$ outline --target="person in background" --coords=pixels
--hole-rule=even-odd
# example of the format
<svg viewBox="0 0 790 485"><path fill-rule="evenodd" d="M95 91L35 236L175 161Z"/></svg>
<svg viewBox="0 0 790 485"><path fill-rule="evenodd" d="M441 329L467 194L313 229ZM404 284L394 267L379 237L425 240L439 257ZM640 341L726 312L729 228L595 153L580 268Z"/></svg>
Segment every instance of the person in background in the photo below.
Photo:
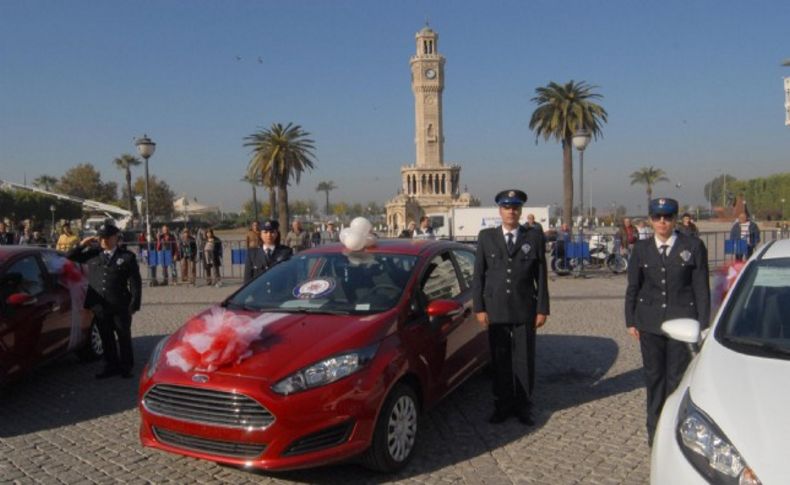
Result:
<svg viewBox="0 0 790 485"><path fill-rule="evenodd" d="M416 223L413 221L409 221L407 227L400 233L399 238L412 238L416 228Z"/></svg>
<svg viewBox="0 0 790 485"><path fill-rule="evenodd" d="M19 236L18 244L21 245L31 245L32 234L29 226L25 226L22 231L22 233L20 237Z"/></svg>
<svg viewBox="0 0 790 485"><path fill-rule="evenodd" d="M285 238L284 245L292 249L294 254L309 247L309 234L305 231L302 228L301 222L296 218L292 223L292 230L288 232Z"/></svg>
<svg viewBox="0 0 790 485"><path fill-rule="evenodd" d="M749 258L760 241L760 232L757 224L750 220L748 215L744 212L738 214L738 220L732 227L730 233L730 239L734 241L737 240L742 240L746 241L746 254L736 252L735 259L739 261Z"/></svg>
<svg viewBox="0 0 790 485"><path fill-rule="evenodd" d="M251 223L251 226L246 235L246 241L245 241L247 249L259 247L261 242L260 237L260 231L259 222L256 220Z"/></svg>
<svg viewBox="0 0 790 485"><path fill-rule="evenodd" d="M196 282L196 262L198 253L196 239L192 237L188 228L184 228L179 242L179 256L181 263L181 282L188 283L194 286Z"/></svg>
<svg viewBox="0 0 790 485"><path fill-rule="evenodd" d="M334 221L328 221L326 225L326 230L321 233L321 244L327 244L337 242L339 241L339 233L336 229Z"/></svg>
<svg viewBox="0 0 790 485"><path fill-rule="evenodd" d="M209 286L222 287L220 270L222 263L222 256L223 250L221 240L214 235L214 230L210 228L205 231L206 238L202 253L207 283Z"/></svg>
<svg viewBox="0 0 790 485"><path fill-rule="evenodd" d="M77 235L72 233L71 227L69 222L65 222L61 228L61 233L57 241L56 246L56 250L63 252L68 252L74 248L78 245L80 241Z"/></svg>
<svg viewBox="0 0 790 485"><path fill-rule="evenodd" d="M268 220L263 223L261 233L262 244L259 249L248 251L244 272L244 283L247 283L259 275L266 272L273 266L289 259L294 253L292 249L287 246L280 243L279 223L275 220Z"/></svg>
<svg viewBox="0 0 790 485"><path fill-rule="evenodd" d="M639 240L645 240L649 239L652 235L651 229L647 226L645 221L640 219L637 223L637 231Z"/></svg>
<svg viewBox="0 0 790 485"><path fill-rule="evenodd" d="M118 246L119 229L113 225L105 224L98 229L98 237L89 237L84 239L67 253L67 258L78 263L85 263L88 267L88 287L84 306L92 311L96 320L104 350L105 369L95 377L100 380L120 374L122 378L132 378L133 354L131 331L132 315L140 309L142 288L139 267L134 254Z"/></svg>
<svg viewBox="0 0 790 485"><path fill-rule="evenodd" d="M535 220L535 215L531 213L527 215L527 222L523 225L528 228L532 228L537 229L542 235L544 232L544 230L541 224Z"/></svg>
<svg viewBox="0 0 790 485"><path fill-rule="evenodd" d="M48 243L47 239L43 236L39 230L34 230L32 235L30 244L39 247L47 247Z"/></svg>
<svg viewBox="0 0 790 485"><path fill-rule="evenodd" d="M422 216L419 221L419 226L414 231L412 237L416 239L435 239L434 231L430 224L429 218L426 216Z"/></svg>
<svg viewBox="0 0 790 485"><path fill-rule="evenodd" d="M694 223L690 214L686 212L681 217L681 224L677 226L676 231L683 234L694 237L699 237L699 231L697 227Z"/></svg>
<svg viewBox="0 0 790 485"><path fill-rule="evenodd" d="M619 230L618 234L620 241L622 252L629 252L634 244L639 240L639 236L638 229L631 224L631 218L625 217Z"/></svg>
<svg viewBox="0 0 790 485"><path fill-rule="evenodd" d="M649 203L649 213L655 236L634 244L628 269L625 299L625 322L628 333L639 342L642 356L647 397L646 410L646 424L649 443L651 447L659 416L665 400L677 387L691 359L691 354L686 343L671 339L663 333L661 326L664 321L680 318L696 319L704 330L709 324L710 300L708 260L706 247L699 238L679 234L674 231L678 209L678 201L668 198L657 198Z"/></svg>
<svg viewBox="0 0 790 485"><path fill-rule="evenodd" d="M313 230L310 237L311 237L311 247L317 247L321 245L322 236L322 232L319 225L314 225Z"/></svg>
<svg viewBox="0 0 790 485"><path fill-rule="evenodd" d="M163 276L162 286L167 286L168 282L170 269L172 269L173 277L174 281L177 281L176 266L176 262L179 258L178 248L179 244L176 238L169 230L168 225L163 225L161 228L161 232L157 239L156 251L169 251L172 257L170 266L164 264L162 268Z"/></svg>

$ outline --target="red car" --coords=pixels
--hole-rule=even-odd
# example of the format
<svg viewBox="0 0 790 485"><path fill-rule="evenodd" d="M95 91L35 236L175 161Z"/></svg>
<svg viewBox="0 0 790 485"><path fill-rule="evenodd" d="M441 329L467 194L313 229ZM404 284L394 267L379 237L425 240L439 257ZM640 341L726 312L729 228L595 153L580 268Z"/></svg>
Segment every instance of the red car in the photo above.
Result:
<svg viewBox="0 0 790 485"><path fill-rule="evenodd" d="M103 354L98 330L92 323L92 314L83 308L85 282L80 266L70 262L62 255L52 250L23 246L0 246L0 383L15 379L34 367L75 350L83 360L94 360Z"/></svg>
<svg viewBox="0 0 790 485"><path fill-rule="evenodd" d="M475 255L469 246L443 241L380 241L376 246L352 253L339 244L303 251L255 279L221 303L193 317L180 330L158 343L142 375L139 390L142 445L216 462L272 470L304 468L362 455L363 464L382 471L397 471L410 460L418 433L420 413L432 406L489 361L487 334L476 322L472 311L471 286Z"/></svg>

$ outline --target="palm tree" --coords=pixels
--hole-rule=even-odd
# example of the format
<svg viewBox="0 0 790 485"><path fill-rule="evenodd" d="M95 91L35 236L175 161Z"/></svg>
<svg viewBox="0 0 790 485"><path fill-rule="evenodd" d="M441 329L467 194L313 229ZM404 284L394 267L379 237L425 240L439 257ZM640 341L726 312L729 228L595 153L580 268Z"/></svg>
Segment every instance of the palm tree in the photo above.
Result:
<svg viewBox="0 0 790 485"><path fill-rule="evenodd" d="M274 123L271 127L245 137L244 146L252 147L252 157L248 167L248 173L261 178L268 187L277 188L277 201L280 223L287 225L289 220L287 188L293 178L298 185L302 172L314 168L314 141L308 138L310 134L302 130L301 126L289 123L285 126L279 123Z"/></svg>
<svg viewBox="0 0 790 485"><path fill-rule="evenodd" d="M592 90L598 86L592 86L583 81L577 83L572 80L563 85L551 81L547 86L535 88L536 96L531 100L538 104L530 119L529 128L535 132L537 138L541 137L546 141L552 138L561 143L563 151L563 221L570 224L572 219L573 199L573 174L572 137L577 130L588 129L596 140L601 134L601 124L607 122L608 115L605 109L590 100L603 98Z"/></svg>
<svg viewBox="0 0 790 485"><path fill-rule="evenodd" d="M326 200L325 211L327 216L331 215L330 214L329 192L339 187L332 181L321 181L316 188L316 192L325 192Z"/></svg>
<svg viewBox="0 0 790 485"><path fill-rule="evenodd" d="M246 174L240 181L248 183L251 185L252 191L253 216L253 221L257 221L259 216L258 204L257 200L256 185L258 185L255 178L249 174Z"/></svg>
<svg viewBox="0 0 790 485"><path fill-rule="evenodd" d="M114 165L120 170L125 171L125 177L127 186L128 198L128 207L130 212L134 213L134 196L132 190L132 184L131 167L138 166L142 163L139 159L129 154L124 154L113 160Z"/></svg>
<svg viewBox="0 0 790 485"><path fill-rule="evenodd" d="M631 181L631 185L642 184L646 186L647 200L647 207L649 208L652 197L652 190L654 185L659 182L668 182L669 180L663 170L654 168L653 165L649 167L644 167L639 170L634 172L630 175Z"/></svg>
<svg viewBox="0 0 790 485"><path fill-rule="evenodd" d="M58 181L56 177L44 174L38 177L31 182L33 186L47 191L51 191L54 188Z"/></svg>

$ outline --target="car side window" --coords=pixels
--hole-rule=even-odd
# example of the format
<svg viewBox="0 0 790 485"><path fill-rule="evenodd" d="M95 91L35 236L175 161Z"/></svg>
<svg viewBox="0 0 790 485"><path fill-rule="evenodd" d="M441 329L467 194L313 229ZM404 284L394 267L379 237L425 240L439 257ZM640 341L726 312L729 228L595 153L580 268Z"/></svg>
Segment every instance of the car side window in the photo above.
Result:
<svg viewBox="0 0 790 485"><path fill-rule="evenodd" d="M460 284L449 252L445 252L433 258L428 264L427 268L422 278L420 289L426 300L428 302L438 299L451 299L457 297L461 292Z"/></svg>
<svg viewBox="0 0 790 485"><path fill-rule="evenodd" d="M475 255L473 252L465 250L453 250L453 252L461 274L461 278L468 289L472 286L475 261Z"/></svg>
<svg viewBox="0 0 790 485"><path fill-rule="evenodd" d="M25 293L32 296L38 295L44 291L45 287L44 279L39 265L34 256L27 256L12 264L6 273L6 278L11 282L15 283L17 291Z"/></svg>

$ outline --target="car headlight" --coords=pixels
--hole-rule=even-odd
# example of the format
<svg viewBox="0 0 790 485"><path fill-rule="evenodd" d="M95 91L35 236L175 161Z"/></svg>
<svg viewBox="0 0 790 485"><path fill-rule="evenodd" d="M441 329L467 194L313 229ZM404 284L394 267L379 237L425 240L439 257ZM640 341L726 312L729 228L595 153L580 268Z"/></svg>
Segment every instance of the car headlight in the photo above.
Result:
<svg viewBox="0 0 790 485"><path fill-rule="evenodd" d="M364 348L336 355L311 365L296 372L272 386L272 390L278 394L287 395L332 383L356 372L362 368L373 359L378 348L378 343Z"/></svg>
<svg viewBox="0 0 790 485"><path fill-rule="evenodd" d="M150 379L156 371L162 350L163 350L169 338L169 336L161 339L157 344L148 360L147 367L146 377Z"/></svg>
<svg viewBox="0 0 790 485"><path fill-rule="evenodd" d="M749 468L742 456L710 417L693 403L687 390L681 403L677 424L677 439L684 455L694 467L699 472L710 481L717 484L760 485L760 481L753 470Z"/></svg>

